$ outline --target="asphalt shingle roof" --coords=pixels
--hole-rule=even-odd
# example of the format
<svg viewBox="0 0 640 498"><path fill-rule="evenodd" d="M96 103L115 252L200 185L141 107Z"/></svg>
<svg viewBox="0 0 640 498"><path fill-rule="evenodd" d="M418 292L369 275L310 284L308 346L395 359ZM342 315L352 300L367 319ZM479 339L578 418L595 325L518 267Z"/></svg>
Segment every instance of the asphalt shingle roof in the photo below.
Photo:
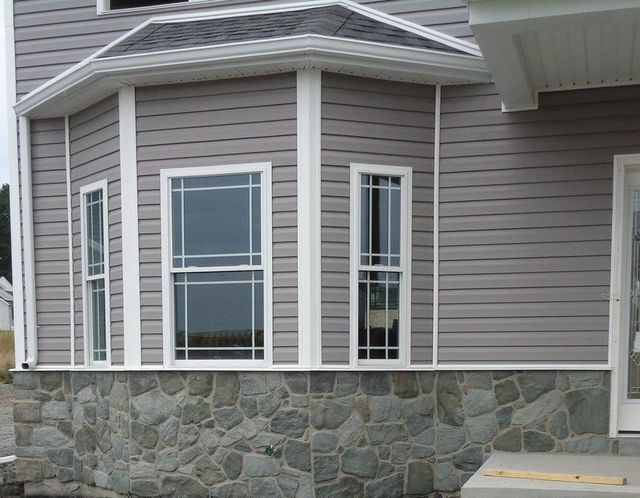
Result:
<svg viewBox="0 0 640 498"><path fill-rule="evenodd" d="M312 34L441 51L452 53L464 53L443 44L368 17L338 5L284 12L268 13L233 17L162 23L152 23L122 41L100 57L108 57L156 52L175 49L193 48L238 42Z"/></svg>

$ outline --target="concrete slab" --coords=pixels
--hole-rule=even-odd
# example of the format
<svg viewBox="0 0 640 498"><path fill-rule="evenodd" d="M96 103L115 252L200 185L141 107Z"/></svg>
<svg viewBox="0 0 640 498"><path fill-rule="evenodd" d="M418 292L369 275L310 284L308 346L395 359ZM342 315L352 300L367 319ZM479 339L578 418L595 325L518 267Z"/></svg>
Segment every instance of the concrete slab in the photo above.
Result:
<svg viewBox="0 0 640 498"><path fill-rule="evenodd" d="M493 454L462 488L461 498L601 498L640 497L640 457L600 456L568 454L528 453L498 453ZM489 468L562 473L571 473L609 476L622 476L627 478L627 484L623 486L602 485L579 483L572 483L483 476L482 471Z"/></svg>

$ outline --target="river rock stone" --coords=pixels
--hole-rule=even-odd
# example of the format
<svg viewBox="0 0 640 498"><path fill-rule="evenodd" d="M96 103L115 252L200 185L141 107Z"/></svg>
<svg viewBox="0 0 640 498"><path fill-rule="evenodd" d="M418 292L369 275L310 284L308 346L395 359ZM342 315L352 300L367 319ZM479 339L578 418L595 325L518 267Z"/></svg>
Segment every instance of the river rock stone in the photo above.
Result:
<svg viewBox="0 0 640 498"><path fill-rule="evenodd" d="M369 447L364 447L362 448L347 448L342 455L341 460L341 468L342 472L360 477L367 478L375 477L378 464L378 458L375 451Z"/></svg>
<svg viewBox="0 0 640 498"><path fill-rule="evenodd" d="M462 404L462 393L457 381L457 377L455 372L439 372L438 374L436 387L437 391L437 405L438 409L437 414L440 421L448 425L459 426L463 424L464 420L464 414Z"/></svg>
<svg viewBox="0 0 640 498"><path fill-rule="evenodd" d="M309 425L307 414L307 412L299 409L281 409L275 414L270 423L271 431L277 434L285 434L291 437L302 437Z"/></svg>
<svg viewBox="0 0 640 498"><path fill-rule="evenodd" d="M388 395L391 391L391 385L389 375L387 372L367 372L361 373L360 380L360 388L364 394L375 395Z"/></svg>
<svg viewBox="0 0 640 498"><path fill-rule="evenodd" d="M407 495L417 495L421 496L430 494L434 491L433 472L431 465L423 461L416 461L414 462L410 462L407 467L407 478L406 491Z"/></svg>
<svg viewBox="0 0 640 498"><path fill-rule="evenodd" d="M529 403L535 400L541 395L554 389L556 380L556 372L552 371L530 371L519 374L517 378L523 398Z"/></svg>
<svg viewBox="0 0 640 498"><path fill-rule="evenodd" d="M608 391L600 388L594 388L570 392L566 394L566 403L569 414L570 426L572 431L578 434L590 433L601 434L605 434L608 432L609 418L609 412L607 408L609 399Z"/></svg>

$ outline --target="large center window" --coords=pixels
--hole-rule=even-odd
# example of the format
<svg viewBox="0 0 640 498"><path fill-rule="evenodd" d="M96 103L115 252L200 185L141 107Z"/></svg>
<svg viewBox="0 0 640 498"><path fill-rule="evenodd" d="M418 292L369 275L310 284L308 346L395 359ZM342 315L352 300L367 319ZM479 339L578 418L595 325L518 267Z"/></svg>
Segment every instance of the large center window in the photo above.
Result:
<svg viewBox="0 0 640 498"><path fill-rule="evenodd" d="M172 292L172 324L173 360L177 362L200 360L265 362L265 337L268 329L266 284L268 252L267 235L270 223L268 206L267 169L265 165L246 165L242 167L197 168L181 175L178 169L176 176L167 176L170 220L170 269Z"/></svg>

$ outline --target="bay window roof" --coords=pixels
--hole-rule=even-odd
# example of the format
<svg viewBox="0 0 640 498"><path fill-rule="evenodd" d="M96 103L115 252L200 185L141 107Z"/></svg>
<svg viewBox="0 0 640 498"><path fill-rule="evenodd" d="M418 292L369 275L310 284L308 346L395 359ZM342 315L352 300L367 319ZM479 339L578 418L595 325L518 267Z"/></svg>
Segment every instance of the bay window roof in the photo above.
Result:
<svg viewBox="0 0 640 498"><path fill-rule="evenodd" d="M113 93L123 86L155 85L258 75L312 68L366 77L431 84L453 84L491 81L491 77L477 46L360 5L347 0L319 0L313 3L243 9L233 11L191 14L151 18L83 61L38 88L21 99L16 106L16 114L37 117L52 117L73 113Z"/></svg>

